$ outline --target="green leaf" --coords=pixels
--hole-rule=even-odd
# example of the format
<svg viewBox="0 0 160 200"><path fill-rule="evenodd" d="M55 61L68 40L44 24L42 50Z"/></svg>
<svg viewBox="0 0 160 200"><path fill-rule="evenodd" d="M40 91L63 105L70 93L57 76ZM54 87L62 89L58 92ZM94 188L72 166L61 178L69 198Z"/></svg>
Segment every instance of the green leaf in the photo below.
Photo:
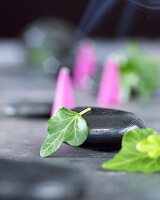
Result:
<svg viewBox="0 0 160 200"><path fill-rule="evenodd" d="M153 135L150 135L147 139L143 140L138 143L137 142L136 149L139 151L143 153L147 153L149 157L154 159L155 157L155 159L159 157L160 157L160 136L155 134L151 134Z"/></svg>
<svg viewBox="0 0 160 200"><path fill-rule="evenodd" d="M46 157L52 154L60 147L63 142L65 142L73 146L79 146L84 143L88 136L89 130L89 129L85 120L85 119L81 116L92 109L88 108L83 111L79 113L70 110L66 108L61 108L55 113L53 117L51 117L48 121L48 135L43 144L40 151L40 156L42 157Z"/></svg>
<svg viewBox="0 0 160 200"><path fill-rule="evenodd" d="M160 137L154 130L150 129L138 129L136 130L130 131L125 135L124 136L122 142L122 148L114 157L114 158L102 164L102 168L108 170L122 171L133 172L142 172L147 173L160 172Z"/></svg>

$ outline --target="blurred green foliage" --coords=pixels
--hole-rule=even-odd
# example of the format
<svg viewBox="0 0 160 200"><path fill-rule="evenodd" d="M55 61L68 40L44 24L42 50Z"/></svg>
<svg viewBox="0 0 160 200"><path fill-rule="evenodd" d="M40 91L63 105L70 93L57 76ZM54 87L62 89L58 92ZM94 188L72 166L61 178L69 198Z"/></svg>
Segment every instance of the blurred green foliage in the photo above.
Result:
<svg viewBox="0 0 160 200"><path fill-rule="evenodd" d="M125 101L129 100L132 95L134 94L139 96L143 99L150 96L151 92L155 89L158 83L158 70L156 61L151 57L148 55L143 51L138 43L132 43L129 43L126 49L126 54L125 58L120 58L121 81L122 91L122 95Z"/></svg>

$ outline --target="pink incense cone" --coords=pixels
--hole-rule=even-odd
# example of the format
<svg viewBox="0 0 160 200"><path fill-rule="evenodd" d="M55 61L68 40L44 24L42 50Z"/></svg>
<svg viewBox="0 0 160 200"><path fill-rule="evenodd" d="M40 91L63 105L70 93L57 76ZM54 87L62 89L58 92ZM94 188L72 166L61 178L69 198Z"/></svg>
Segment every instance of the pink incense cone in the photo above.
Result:
<svg viewBox="0 0 160 200"><path fill-rule="evenodd" d="M79 48L77 52L76 59L75 58L74 73L74 77L73 78L75 83L78 87L82 89L86 89L88 84L88 79L89 77L93 77L95 75L97 67L95 59L95 53L94 46L91 44L93 43L85 42L87 43L82 43Z"/></svg>
<svg viewBox="0 0 160 200"><path fill-rule="evenodd" d="M70 109L74 108L75 106L74 101L73 90L71 78L69 73L70 73L69 69L63 67L60 71L58 76L56 88L54 100L52 108L51 115L53 115L58 109L62 107L66 107Z"/></svg>
<svg viewBox="0 0 160 200"><path fill-rule="evenodd" d="M116 60L112 58L111 60L111 58L107 60L105 66L101 79L97 99L99 106L104 107L109 107L107 108L118 106L120 103L120 75L119 68L118 64Z"/></svg>

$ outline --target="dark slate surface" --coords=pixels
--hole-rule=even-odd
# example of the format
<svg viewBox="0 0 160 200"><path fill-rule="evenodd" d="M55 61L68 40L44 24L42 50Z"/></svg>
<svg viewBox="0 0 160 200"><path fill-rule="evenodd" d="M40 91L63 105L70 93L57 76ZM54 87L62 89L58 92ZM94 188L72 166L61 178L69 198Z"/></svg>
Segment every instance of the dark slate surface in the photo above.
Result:
<svg viewBox="0 0 160 200"><path fill-rule="evenodd" d="M27 162L34 160L45 160L39 157L39 149L46 135L46 124L47 120L43 119L34 119L10 118L3 115L4 106L9 102L20 99L32 99L35 101L51 101L53 97L53 81L42 75L41 73L35 74L22 69L14 68L4 68L0 70L0 145L0 158L4 158L12 160L22 160ZM99 199L104 200L108 199L121 200L160 200L160 192L159 188L160 182L160 174L148 174L116 172L117 173L103 171L100 166L102 162L112 157L114 153L112 152L101 152L79 148L73 148L63 145L63 147L52 157L45 159L47 161L66 163L70 165L78 167L86 172L88 180L88 192L86 195L85 200L95 200ZM160 99L159 91L157 92L156 97L149 101L144 103L132 102L131 103L121 107L121 108L135 113L144 120L147 126L155 129L160 132L160 105L159 107ZM86 104L95 105L95 101L85 97ZM85 104L84 99L79 98L79 102L78 106Z"/></svg>

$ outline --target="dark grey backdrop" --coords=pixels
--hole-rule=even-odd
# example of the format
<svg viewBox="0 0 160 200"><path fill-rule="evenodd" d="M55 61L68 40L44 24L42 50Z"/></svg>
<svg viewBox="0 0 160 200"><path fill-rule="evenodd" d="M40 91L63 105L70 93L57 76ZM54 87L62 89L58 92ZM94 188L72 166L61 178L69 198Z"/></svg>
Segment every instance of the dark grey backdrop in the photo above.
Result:
<svg viewBox="0 0 160 200"><path fill-rule="evenodd" d="M84 13L86 7L90 0L30 0L0 0L0 37L14 37L20 34L24 27L33 20L43 17L48 17L52 16L61 18L70 21L77 26L81 18ZM134 19L134 24L133 22L126 36L133 36L154 37L160 37L160 11L155 12L147 11L141 8L137 8L135 5L131 5L137 10ZM120 0L121 3L117 4L117 6L110 12L108 16L103 19L95 31L93 31L91 35L110 37L116 37L116 29L118 25L120 17L121 17L126 0Z"/></svg>

